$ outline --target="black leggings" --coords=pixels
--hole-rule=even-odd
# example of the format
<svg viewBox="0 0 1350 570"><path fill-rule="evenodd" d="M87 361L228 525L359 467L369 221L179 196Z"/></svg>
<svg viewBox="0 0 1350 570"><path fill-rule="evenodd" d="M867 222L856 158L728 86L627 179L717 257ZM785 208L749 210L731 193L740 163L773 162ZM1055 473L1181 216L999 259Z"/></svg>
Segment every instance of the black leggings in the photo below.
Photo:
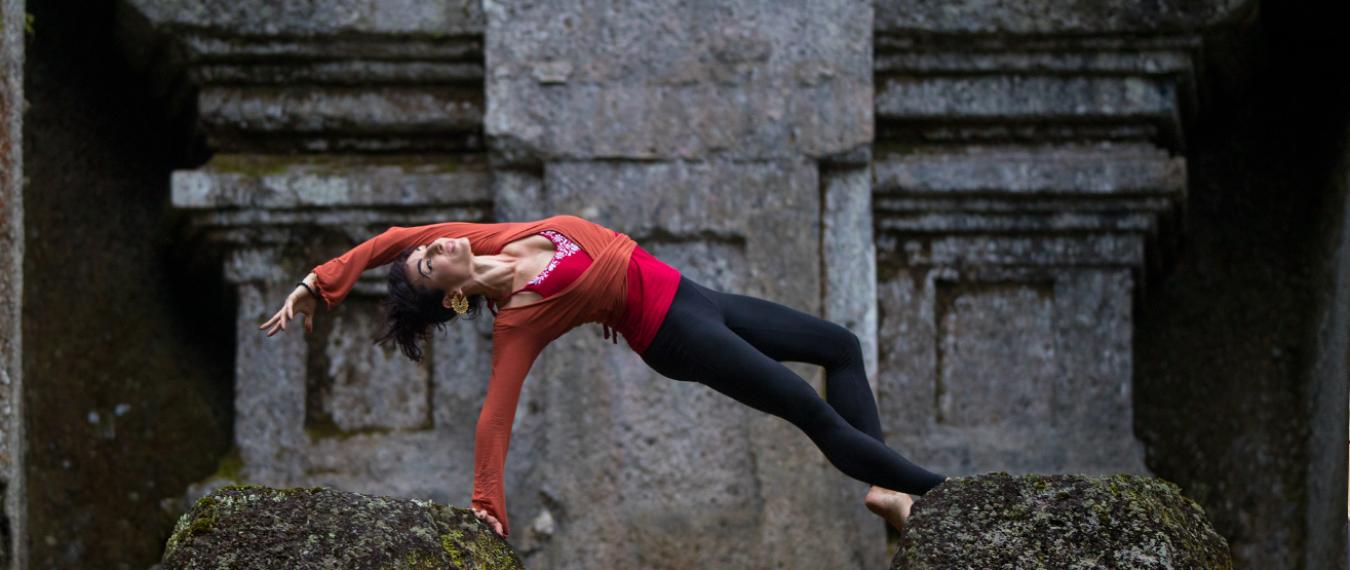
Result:
<svg viewBox="0 0 1350 570"><path fill-rule="evenodd" d="M646 364L662 375L675 380L700 382L753 408L782 418L801 428L837 469L859 481L914 495L923 495L946 478L912 463L884 443L877 407L866 378L860 342L856 334L837 324L768 300L711 290L682 275L674 300L649 347L640 355ZM822 399L810 384L781 364L781 360L816 364L826 368L826 399Z"/></svg>

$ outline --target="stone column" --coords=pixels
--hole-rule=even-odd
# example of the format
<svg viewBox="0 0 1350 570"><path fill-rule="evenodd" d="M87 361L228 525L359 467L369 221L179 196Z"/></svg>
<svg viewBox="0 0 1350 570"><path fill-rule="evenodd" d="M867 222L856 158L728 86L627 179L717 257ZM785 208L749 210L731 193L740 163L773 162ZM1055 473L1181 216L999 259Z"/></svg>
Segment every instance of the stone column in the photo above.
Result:
<svg viewBox="0 0 1350 570"><path fill-rule="evenodd" d="M212 2L178 3L132 0L119 4L119 29L132 61L144 67L170 112L185 114L215 153L199 168L173 172L173 205L191 213L187 238L199 241L203 255L220 255L223 275L237 294L235 393L235 442L240 479L278 486L313 485L467 505L472 491L473 426L488 380L490 322L465 322L432 340L425 361L414 365L393 346L373 346L384 325L377 303L384 294L382 272L368 272L338 310L318 312L314 334L305 337L300 320L270 339L258 329L310 269L394 225L412 226L452 220L493 221L488 170L482 143L482 21L477 2L395 3L374 0L336 3ZM227 481L212 477L189 490L189 498Z"/></svg>
<svg viewBox="0 0 1350 570"><path fill-rule="evenodd" d="M0 568L17 570L27 568L27 522L25 469L23 459L26 447L24 424L21 327L24 253L23 203L22 117L25 105L23 79L26 14L23 0L0 0L0 300L0 384L0 515Z"/></svg>
<svg viewBox="0 0 1350 570"><path fill-rule="evenodd" d="M1150 13L1151 8L1099 12L1044 2L998 9L973 1L928 6L908 0L877 4L876 70L878 138L873 162L878 250L882 404L888 436L917 457L953 474L1000 470L1073 473L1147 472L1132 422L1132 308L1144 298L1145 272L1164 267L1178 237L1186 193L1185 130L1197 102L1199 32L1224 18L1231 8L1217 2Z"/></svg>
<svg viewBox="0 0 1350 570"><path fill-rule="evenodd" d="M870 206L865 155L872 140L871 3L855 1L729 2L711 6L655 2L619 5L550 1L525 3L489 1L484 3L487 20L487 136L497 173L495 194L502 217L527 219L557 212L576 213L630 234L645 248L704 285L727 292L754 295L837 320L869 340L871 234L864 225ZM539 413L542 461L519 476L529 493L513 492L510 509L528 558L555 567L875 567L884 564L884 524L860 504L868 486L838 473L800 431L783 420L748 408L698 383L676 383L652 372L628 350L597 348L594 329L567 334L545 352L526 387ZM821 368L790 362L787 367L823 391Z"/></svg>

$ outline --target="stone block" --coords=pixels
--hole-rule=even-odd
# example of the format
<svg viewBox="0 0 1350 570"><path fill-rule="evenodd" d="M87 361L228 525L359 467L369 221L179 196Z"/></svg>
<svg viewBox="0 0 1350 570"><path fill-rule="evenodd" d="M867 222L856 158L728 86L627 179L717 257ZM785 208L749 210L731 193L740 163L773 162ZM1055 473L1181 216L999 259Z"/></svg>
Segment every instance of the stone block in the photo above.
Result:
<svg viewBox="0 0 1350 570"><path fill-rule="evenodd" d="M461 570L524 568L518 555L469 509L451 507L424 500L395 498L329 490L319 487L278 489L257 485L227 485L199 499L178 521L156 570L184 570L227 567L242 570L270 570L282 567L298 570L341 568L440 568Z"/></svg>
<svg viewBox="0 0 1350 570"><path fill-rule="evenodd" d="M1011 476L1004 471L951 479L915 501L901 545L890 566L891 570L910 570L962 568L1075 568L1086 567L1127 568L1144 570L1229 569L1233 567L1227 541L1212 527L1203 510L1174 484L1162 479L1121 474L1099 477L1076 475L1039 475Z"/></svg>

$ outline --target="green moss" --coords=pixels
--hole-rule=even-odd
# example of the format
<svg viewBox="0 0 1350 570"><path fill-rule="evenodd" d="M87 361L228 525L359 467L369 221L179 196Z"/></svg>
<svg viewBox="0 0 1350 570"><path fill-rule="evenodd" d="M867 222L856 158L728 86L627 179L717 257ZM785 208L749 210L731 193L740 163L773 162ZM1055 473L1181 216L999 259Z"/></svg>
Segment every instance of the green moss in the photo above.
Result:
<svg viewBox="0 0 1350 570"><path fill-rule="evenodd" d="M284 173L294 164L300 162L294 158L281 155L253 155L220 153L215 155L208 164L209 168L217 171L243 174L257 177Z"/></svg>
<svg viewBox="0 0 1350 570"><path fill-rule="evenodd" d="M234 483L225 485L219 488L214 492L218 494L222 491L233 490L243 491L255 488L268 488L265 486L260 484L244 482Z"/></svg>
<svg viewBox="0 0 1350 570"><path fill-rule="evenodd" d="M463 532L459 530L452 530L445 534L441 535L441 544L443 549L457 567L463 568L465 566L462 551L458 548L457 544L463 541Z"/></svg>
<svg viewBox="0 0 1350 570"><path fill-rule="evenodd" d="M237 445L233 445L226 454L219 459L217 469L213 476L226 479L237 482L241 482L241 475L243 463L240 451Z"/></svg>
<svg viewBox="0 0 1350 570"><path fill-rule="evenodd" d="M435 558L420 551L414 550L408 552L400 563L382 566L380 570L435 570L440 568L440 561Z"/></svg>
<svg viewBox="0 0 1350 570"><path fill-rule="evenodd" d="M485 570L505 570L516 568L515 563L507 550L507 546L499 539L487 532L479 534L476 539L470 542L467 547L474 558L484 564Z"/></svg>
<svg viewBox="0 0 1350 570"><path fill-rule="evenodd" d="M198 499L187 513L183 513L166 545L166 551L170 552L176 548L185 541L195 536L212 532L216 526L218 508L221 504L220 500L211 493Z"/></svg>

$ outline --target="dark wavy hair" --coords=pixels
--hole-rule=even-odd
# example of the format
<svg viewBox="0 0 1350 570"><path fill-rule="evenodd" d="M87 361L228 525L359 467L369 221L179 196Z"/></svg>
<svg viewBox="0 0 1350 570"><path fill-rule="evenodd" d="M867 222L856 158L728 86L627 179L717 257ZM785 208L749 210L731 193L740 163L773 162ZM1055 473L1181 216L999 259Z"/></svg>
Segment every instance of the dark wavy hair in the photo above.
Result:
<svg viewBox="0 0 1350 570"><path fill-rule="evenodd" d="M423 352L417 341L430 339L434 330L442 330L446 322L459 318L476 318L480 314L484 295L472 295L468 296L469 310L461 317L453 309L444 307L442 303L445 293L437 289L416 288L409 280L406 271L406 261L417 246L405 249L389 266L387 280L388 295L384 301L387 331L373 342L381 344L393 339L405 355L416 363L421 360Z"/></svg>

